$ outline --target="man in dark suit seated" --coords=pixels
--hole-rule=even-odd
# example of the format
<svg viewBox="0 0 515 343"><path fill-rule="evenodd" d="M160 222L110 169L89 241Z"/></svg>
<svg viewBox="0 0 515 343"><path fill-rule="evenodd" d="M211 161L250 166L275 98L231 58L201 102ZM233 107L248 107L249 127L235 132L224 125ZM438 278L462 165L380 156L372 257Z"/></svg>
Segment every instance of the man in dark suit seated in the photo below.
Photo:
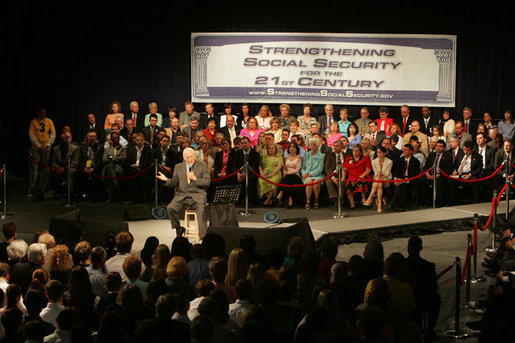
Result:
<svg viewBox="0 0 515 343"><path fill-rule="evenodd" d="M205 189L210 186L211 180L209 170L207 164L202 161L196 161L194 149L186 148L183 152L183 157L184 161L175 165L174 170L173 177L170 179L160 172L156 177L160 180L165 182L165 186L175 188L175 196L166 208L171 221L172 229L176 229L177 237L182 236L184 232L180 224L179 216L186 206L190 206L191 209L196 211L197 217L199 224L199 235L201 239L205 236L207 230L207 226L204 208L206 201L206 193Z"/></svg>
<svg viewBox="0 0 515 343"><path fill-rule="evenodd" d="M476 136L476 141L475 152L479 154L482 158L483 165L483 169L481 173L481 177L485 177L491 175L494 171L494 165L495 149L487 144L487 137L485 133L480 132ZM491 200L493 195L493 184L492 179L490 179L479 182L479 193L480 200L487 201Z"/></svg>
<svg viewBox="0 0 515 343"><path fill-rule="evenodd" d="M437 291L438 286L435 268L435 264L424 259L420 255L422 248L422 240L417 236L412 236L408 242L408 257L406 258L407 268L407 280L413 290L416 306L416 311L414 317L415 321L422 330L422 323L424 314L427 314L427 320L426 339L431 337L433 342L436 335L434 330L440 310L441 298Z"/></svg>
<svg viewBox="0 0 515 343"><path fill-rule="evenodd" d="M391 207L397 211L405 211L408 204L412 205L409 207L416 208L418 205L418 197L416 193L417 187L418 179L410 181L403 181L404 179L411 178L418 175L420 172L420 161L413 156L413 146L406 144L403 147L403 156L394 161L392 169L392 174L394 177L394 193L391 202Z"/></svg>
<svg viewBox="0 0 515 343"><path fill-rule="evenodd" d="M395 135L391 137L385 137L383 140L381 145L386 149L386 157L387 157L393 161L395 161L402 155L402 151L396 148L395 145L398 141L393 142L393 138L398 140L398 137Z"/></svg>
<svg viewBox="0 0 515 343"><path fill-rule="evenodd" d="M219 129L220 127L220 118L216 113L215 115L214 105L211 103L208 103L205 105L206 113L205 115L200 115L200 121L199 126L202 131L208 127L208 123L211 118L215 118L216 128Z"/></svg>
<svg viewBox="0 0 515 343"><path fill-rule="evenodd" d="M143 128L142 132L144 135L146 143L147 142L152 146L157 137L160 128L157 124L158 118L156 114L150 114L149 121L149 125Z"/></svg>
<svg viewBox="0 0 515 343"><path fill-rule="evenodd" d="M382 141L386 136L385 132L383 131L378 131L379 129L377 122L373 121L372 121L368 124L369 128L369 132L370 131L369 135L370 136L366 135L365 136L370 139L372 145L372 149L376 151L377 146L381 146Z"/></svg>
<svg viewBox="0 0 515 343"><path fill-rule="evenodd" d="M224 135L224 137L228 138L230 143L231 148L234 148L234 138L236 138L239 134L241 130L241 127L235 125L235 120L233 116L231 115L227 115L226 120L226 126L217 130Z"/></svg>
<svg viewBox="0 0 515 343"><path fill-rule="evenodd" d="M139 103L136 101L131 101L129 105L130 109L129 113L126 114L126 118L131 118L133 121L133 126L140 131L144 128L145 115L139 113Z"/></svg>
<svg viewBox="0 0 515 343"><path fill-rule="evenodd" d="M436 207L441 207L446 205L447 195L446 187L447 183L447 178L440 173L441 170L449 175L452 173L452 158L449 153L445 150L446 146L445 140L441 139L436 143L435 152L430 153L426 162L425 170L431 168L431 171L425 174L424 189L426 194L429 194L426 198L427 202L425 203L429 206L432 200L432 194L429 190L434 181L436 184ZM433 169L436 163L436 171Z"/></svg>
<svg viewBox="0 0 515 343"><path fill-rule="evenodd" d="M102 170L102 162L103 146L98 143L96 132L89 132L86 136L85 142L80 145L78 156L78 167L88 173L100 175ZM81 172L77 173L77 192L81 199L89 197L90 201L96 201L100 198L102 183L101 179L90 176Z"/></svg>
<svg viewBox="0 0 515 343"><path fill-rule="evenodd" d="M82 129L80 138L81 142L85 137L88 132L96 132L98 142L103 142L105 138L103 125L98 125L97 126L95 114L91 113L87 115L88 119L88 124Z"/></svg>
<svg viewBox="0 0 515 343"><path fill-rule="evenodd" d="M132 143L134 134L137 132L141 132L134 126L133 119L129 118L125 120L125 124L124 128L120 130L120 132L121 136L125 138L128 142L130 144Z"/></svg>
<svg viewBox="0 0 515 343"><path fill-rule="evenodd" d="M125 168L125 175L134 175L147 168L153 163L152 154L152 150L148 144L146 144L144 136L142 133L136 133L134 136L135 145L129 145L127 149L127 156ZM151 179L151 171L138 176L130 181L130 198L129 203L135 203L138 197L145 199L150 197Z"/></svg>
<svg viewBox="0 0 515 343"><path fill-rule="evenodd" d="M153 149L152 153L153 157L153 161L157 160L157 162L160 166L166 173L166 175L172 175L175 165L180 162L177 160L176 153L170 147L170 138L168 135L164 135L161 139L159 148ZM168 199L167 202L170 200L173 194L173 190L167 187L162 187L161 183L158 184L159 193L160 199Z"/></svg>
<svg viewBox="0 0 515 343"><path fill-rule="evenodd" d="M503 149L499 149L496 153L494 157L494 170L496 170L504 163L503 169L501 168L500 172L496 174L493 178L493 185L499 192L505 183L505 178L506 174L512 178L515 171L513 167L515 155L513 151L513 144L512 140L506 139L503 144Z"/></svg>
<svg viewBox="0 0 515 343"><path fill-rule="evenodd" d="M110 133L110 144L104 148L102 160L103 164L102 171L102 175L110 177L110 178L123 176L124 172L123 169L127 156L127 147L120 144L120 135L116 132ZM114 201L114 197L118 194L119 186L118 180L114 179L110 179L105 181L105 187L109 196L106 202L110 203Z"/></svg>
<svg viewBox="0 0 515 343"><path fill-rule="evenodd" d="M249 137L241 137L241 143L242 149L236 151L234 158L233 170L237 170L244 166L247 160L250 168L259 173L260 155L251 147ZM258 194L257 189L258 179L249 169L248 179L249 179L248 183L249 187L248 193L249 197L249 204L252 206L258 204ZM238 183L242 183L245 186L245 180L246 174L244 169L237 174ZM240 196L240 199L244 200L245 188L242 186L243 197Z"/></svg>
<svg viewBox="0 0 515 343"><path fill-rule="evenodd" d="M438 119L437 117L432 115L430 110L429 107L425 106L421 109L422 114L422 118L420 118L420 131L428 136L432 136L432 130L433 126L438 125Z"/></svg>
<svg viewBox="0 0 515 343"><path fill-rule="evenodd" d="M460 159L456 158L454 165L454 169L452 173L453 177L458 179L471 180L479 178L482 171L482 157L473 151L473 143L470 141L466 141L463 146L464 155L460 155ZM455 203L457 190L460 182L455 180L449 180L449 189L451 200L451 204ZM473 196L473 203L478 203L478 183L475 182L470 184ZM462 183L464 187L469 184Z"/></svg>

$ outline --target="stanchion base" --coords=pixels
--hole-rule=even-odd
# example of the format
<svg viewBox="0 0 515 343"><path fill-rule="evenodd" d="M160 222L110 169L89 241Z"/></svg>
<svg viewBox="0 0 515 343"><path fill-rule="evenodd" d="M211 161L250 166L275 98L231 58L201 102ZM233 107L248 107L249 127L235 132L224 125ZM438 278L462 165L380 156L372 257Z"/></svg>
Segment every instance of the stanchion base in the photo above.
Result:
<svg viewBox="0 0 515 343"><path fill-rule="evenodd" d="M482 277L478 277L474 279L471 279L471 283L473 284L483 282L487 281L486 280L486 279Z"/></svg>
<svg viewBox="0 0 515 343"><path fill-rule="evenodd" d="M14 214L10 213L6 213L1 216L0 217L0 221L11 220L15 219L14 218Z"/></svg>
<svg viewBox="0 0 515 343"><path fill-rule="evenodd" d="M349 217L349 214L343 214L339 215L337 214L333 216L333 219L340 219L344 218Z"/></svg>
<svg viewBox="0 0 515 343"><path fill-rule="evenodd" d="M248 216L252 215L256 213L254 210L250 210L246 211L240 211L239 214L243 216Z"/></svg>
<svg viewBox="0 0 515 343"><path fill-rule="evenodd" d="M65 204L64 207L67 208L73 208L78 206L74 204L73 204Z"/></svg>
<svg viewBox="0 0 515 343"><path fill-rule="evenodd" d="M497 250L496 248L488 247L484 249L486 250L484 251L491 253L493 253L497 251Z"/></svg>
<svg viewBox="0 0 515 343"><path fill-rule="evenodd" d="M456 332L455 330L448 330L443 333L446 337L454 339L464 339L472 337L472 334L460 331Z"/></svg>

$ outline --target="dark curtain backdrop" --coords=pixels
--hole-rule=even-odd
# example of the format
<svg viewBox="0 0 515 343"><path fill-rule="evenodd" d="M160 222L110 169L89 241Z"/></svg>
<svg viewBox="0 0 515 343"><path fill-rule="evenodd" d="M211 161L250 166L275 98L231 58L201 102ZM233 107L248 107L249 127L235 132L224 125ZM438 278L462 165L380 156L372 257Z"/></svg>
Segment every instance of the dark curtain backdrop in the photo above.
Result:
<svg viewBox="0 0 515 343"><path fill-rule="evenodd" d="M165 114L168 107L175 106L182 110L184 102L190 98L190 32L301 32L454 34L458 35L457 85L457 105L453 112L459 114L464 106L471 106L477 118L485 111L491 111L496 119L501 117L503 109L513 106L514 48L511 3L492 1L476 5L454 1L389 1L383 0L333 1L198 1L192 0L180 2L141 2L137 4L105 1L101 3L94 2L4 1L0 6L0 25L2 41L2 76L0 102L2 149L1 162L6 162L15 173L26 173L26 152L30 145L27 137L28 127L38 105L44 105L58 130L65 124L69 124L76 135L85 122L87 113L94 112L99 122L103 123L110 102L116 100L122 102L122 111L126 113L130 100L139 100L142 112L147 113L147 103L157 101L161 113ZM358 106L349 106L352 115L358 115ZM316 114L324 110L320 103L315 109ZM399 108L391 108L392 115L397 115ZM293 106L293 113L299 114L299 106ZM274 113L278 112L277 104L271 104ZM203 104L196 104L197 108L203 110ZM256 112L260 104L252 104ZM215 108L221 111L221 103ZM376 107L370 112L376 115Z"/></svg>

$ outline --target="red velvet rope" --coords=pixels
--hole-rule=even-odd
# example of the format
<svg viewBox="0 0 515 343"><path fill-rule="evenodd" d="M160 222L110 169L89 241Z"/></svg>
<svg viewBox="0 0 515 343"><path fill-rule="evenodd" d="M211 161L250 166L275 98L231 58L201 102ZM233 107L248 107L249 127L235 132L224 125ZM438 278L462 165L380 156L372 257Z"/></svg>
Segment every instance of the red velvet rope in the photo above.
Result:
<svg viewBox="0 0 515 343"><path fill-rule="evenodd" d="M223 177L217 178L212 179L211 182L218 182L229 178L235 175L239 172L240 172L241 169L239 169L235 171L234 172L227 175Z"/></svg>
<svg viewBox="0 0 515 343"><path fill-rule="evenodd" d="M474 255L476 254L477 238L478 223L475 223L474 226L473 238L472 253Z"/></svg>
<svg viewBox="0 0 515 343"><path fill-rule="evenodd" d="M29 155L31 160L37 165L42 166L49 169L54 173L58 175L59 175L63 174L66 169L66 168L61 172L58 171L50 165L36 160L32 155Z"/></svg>
<svg viewBox="0 0 515 343"><path fill-rule="evenodd" d="M88 172L81 168L77 165L74 166L77 170L89 176L102 179L111 180L122 180L131 179L139 176L149 171L154 165L155 164L151 164L151 165L143 170L142 170L135 174L131 175L124 176L118 177L112 177L99 175L91 173Z"/></svg>
<svg viewBox="0 0 515 343"><path fill-rule="evenodd" d="M440 174L441 173L446 177L452 180L463 182L467 182L470 183L483 181L491 178L500 171L503 166L503 164L502 163L500 167L490 175L482 178L469 180L457 178L452 177L447 174L442 170L440 170Z"/></svg>
<svg viewBox="0 0 515 343"><path fill-rule="evenodd" d="M467 269L470 262L471 251L471 247L470 244L467 248L467 250L465 262L463 267L463 271L462 275L461 284L463 285L465 281L465 279L467 275Z"/></svg>
<svg viewBox="0 0 515 343"><path fill-rule="evenodd" d="M419 178L431 171L434 168L431 168L426 170L420 174L411 178L402 179L392 180L379 180L362 178L358 177L358 180L362 181L371 182L386 183L405 182L414 180Z"/></svg>
<svg viewBox="0 0 515 343"><path fill-rule="evenodd" d="M436 277L438 279L448 272L450 270L451 270L454 265L454 263L452 264L443 270L439 273L438 274Z"/></svg>
<svg viewBox="0 0 515 343"><path fill-rule="evenodd" d="M283 187L292 188L309 186L321 183L332 177L335 173L334 172L324 178L324 179L307 184L302 184L288 185L276 183L265 178L258 173L252 169L251 170L257 177L267 182L276 186Z"/></svg>

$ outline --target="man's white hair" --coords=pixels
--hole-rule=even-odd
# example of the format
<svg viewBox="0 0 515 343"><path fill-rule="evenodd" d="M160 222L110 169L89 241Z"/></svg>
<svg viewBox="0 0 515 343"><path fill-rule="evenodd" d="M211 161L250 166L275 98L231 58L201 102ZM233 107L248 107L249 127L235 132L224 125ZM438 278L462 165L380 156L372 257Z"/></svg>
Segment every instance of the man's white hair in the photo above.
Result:
<svg viewBox="0 0 515 343"><path fill-rule="evenodd" d="M28 246L26 242L20 239L16 239L10 243L7 247L7 251L8 257L12 259L13 260L21 260L26 255L28 248Z"/></svg>
<svg viewBox="0 0 515 343"><path fill-rule="evenodd" d="M27 258L28 262L31 262L37 264L41 263L42 259L46 256L47 252L47 249L45 244L39 243L34 243L29 246L27 254Z"/></svg>
<svg viewBox="0 0 515 343"><path fill-rule="evenodd" d="M193 148L189 147L183 150L183 157L184 157L186 153L190 153L194 155L195 155L195 150Z"/></svg>

